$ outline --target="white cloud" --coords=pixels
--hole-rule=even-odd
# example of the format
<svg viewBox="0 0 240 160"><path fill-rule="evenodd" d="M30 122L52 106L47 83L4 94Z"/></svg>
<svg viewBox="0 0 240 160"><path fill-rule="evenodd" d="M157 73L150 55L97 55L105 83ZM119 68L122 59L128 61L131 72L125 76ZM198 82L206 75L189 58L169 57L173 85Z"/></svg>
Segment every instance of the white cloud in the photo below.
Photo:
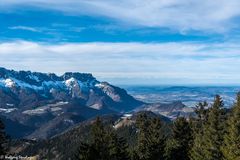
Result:
<svg viewBox="0 0 240 160"><path fill-rule="evenodd" d="M142 43L77 43L51 44L37 43L25 41L17 41L13 42L5 42L0 44L0 62L1 66L13 69L20 70L20 69L37 71L62 73L68 71L88 72L92 73L99 78L107 80L112 79L116 83L120 79L126 83L134 79L136 83L164 83L168 82L177 83L224 83L235 84L240 82L240 76L238 72L240 65L240 45L237 43L214 43L210 44L192 43Z"/></svg>
<svg viewBox="0 0 240 160"><path fill-rule="evenodd" d="M125 24L134 25L138 25L150 27L164 27L180 31L182 33L191 30L196 30L208 32L225 32L234 28L239 28L239 24L232 19L240 16L240 12L239 8L240 4L240 0L219 0L215 1L211 0L203 0L199 1L195 0L134 0L108 0L104 1L100 0L93 0L89 1L85 0L81 0L77 1L73 0L60 0L56 1L42 0L7 0L9 1L0 2L0 7L4 9L8 8L16 9L16 6L22 5L26 5L50 9L59 10L68 13L78 15L93 15L109 17L117 20Z"/></svg>
<svg viewBox="0 0 240 160"><path fill-rule="evenodd" d="M41 29L32 27L24 26L11 26L13 27L9 27L9 29L14 30L24 30L34 32L41 32Z"/></svg>

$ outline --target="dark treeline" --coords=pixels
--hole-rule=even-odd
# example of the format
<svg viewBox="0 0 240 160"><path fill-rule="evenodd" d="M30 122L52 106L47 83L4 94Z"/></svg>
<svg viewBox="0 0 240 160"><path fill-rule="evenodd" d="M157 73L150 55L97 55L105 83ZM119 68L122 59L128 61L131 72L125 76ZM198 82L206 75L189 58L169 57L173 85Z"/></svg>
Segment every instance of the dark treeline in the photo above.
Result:
<svg viewBox="0 0 240 160"><path fill-rule="evenodd" d="M5 131L5 127L1 119L0 122L0 159L4 158L2 157L5 156L8 150L8 145L7 147L9 137L6 135Z"/></svg>
<svg viewBox="0 0 240 160"><path fill-rule="evenodd" d="M187 118L179 117L171 123L166 124L161 118L160 116L154 116L145 112L139 114L133 126L123 127L117 129L113 129L112 125L106 124L99 118L94 121L87 132L87 136L81 139L78 146L72 146L74 149L73 156L69 159L84 160L165 160L240 160L240 94L238 94L235 103L231 109L226 109L220 96L216 96L213 103L209 104L202 102L196 105L195 115ZM0 121L0 155L4 155L7 153L6 146L7 138L4 129L4 124ZM63 142L61 141L55 146L64 146ZM63 148L60 152L66 153ZM48 146L52 149L55 147Z"/></svg>
<svg viewBox="0 0 240 160"><path fill-rule="evenodd" d="M74 159L85 160L125 160L129 159L134 160L240 160L240 94L238 94L236 102L231 110L225 109L223 102L220 96L216 96L213 103L210 105L205 102L197 104L195 114L194 116L188 118L180 117L175 120L171 125L171 130L169 134L166 134L163 130L164 125L160 118L148 116L147 114L140 114L136 120L136 136L133 145L129 145L129 138L131 142L131 137L122 137L117 134L117 131L110 126L104 126L99 117L92 125L89 138L80 144Z"/></svg>

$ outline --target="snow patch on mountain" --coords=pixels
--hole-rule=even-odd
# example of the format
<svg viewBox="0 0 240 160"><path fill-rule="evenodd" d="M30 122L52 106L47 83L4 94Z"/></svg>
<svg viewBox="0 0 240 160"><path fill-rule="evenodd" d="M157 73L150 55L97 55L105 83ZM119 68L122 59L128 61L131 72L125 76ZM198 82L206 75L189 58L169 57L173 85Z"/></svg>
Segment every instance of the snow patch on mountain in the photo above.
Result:
<svg viewBox="0 0 240 160"><path fill-rule="evenodd" d="M49 112L55 112L60 111L62 110L61 106L68 104L70 102L65 102L61 101L53 104L48 104L44 106L39 107L35 109L23 111L22 113L25 114L32 115L36 115L43 114Z"/></svg>
<svg viewBox="0 0 240 160"><path fill-rule="evenodd" d="M105 84L101 83L97 83L96 85L95 83L95 87L101 88L105 87Z"/></svg>
<svg viewBox="0 0 240 160"><path fill-rule="evenodd" d="M14 105L15 104L6 103L7 106L13 107Z"/></svg>
<svg viewBox="0 0 240 160"><path fill-rule="evenodd" d="M76 85L76 79L72 77L71 78L65 81L66 86L71 87Z"/></svg>
<svg viewBox="0 0 240 160"><path fill-rule="evenodd" d="M13 87L17 84L11 79L7 79L3 82L5 82L5 86L8 87Z"/></svg>
<svg viewBox="0 0 240 160"><path fill-rule="evenodd" d="M52 88L50 87L59 88L63 89L65 87L63 83L64 82L58 81L43 81L42 83L42 87L45 87Z"/></svg>
<svg viewBox="0 0 240 160"><path fill-rule="evenodd" d="M41 86L31 85L31 84L21 81L22 80L13 79L13 80L17 85L18 87L23 88L29 88L35 90L41 90L44 88Z"/></svg>
<svg viewBox="0 0 240 160"><path fill-rule="evenodd" d="M11 108L5 109L7 108L0 108L0 112L9 113L13 112L14 111L18 109L16 108Z"/></svg>
<svg viewBox="0 0 240 160"><path fill-rule="evenodd" d="M32 110L28 110L21 112L24 114L33 115L37 115L47 113L47 110L43 108L39 108Z"/></svg>
<svg viewBox="0 0 240 160"><path fill-rule="evenodd" d="M102 108L102 105L97 103L98 104L94 104L88 107L99 110Z"/></svg>
<svg viewBox="0 0 240 160"><path fill-rule="evenodd" d="M31 74L27 76L29 77L27 78L29 78L37 82L40 82L39 78L35 75Z"/></svg>
<svg viewBox="0 0 240 160"><path fill-rule="evenodd" d="M3 87L12 88L14 87L27 88L38 91L46 89L49 89L50 94L53 90L54 89L68 89L70 90L74 88L75 87L80 87L78 88L84 91L88 91L91 87L92 88L95 81L89 81L91 82L85 81L87 82L82 82L72 77L71 78L65 81L41 81L43 82L39 84L41 85L32 85L23 81L13 78L9 78L5 79L1 78L0 81L0 86ZM34 76L37 81L39 81L39 79Z"/></svg>
<svg viewBox="0 0 240 160"><path fill-rule="evenodd" d="M8 78L6 79L0 79L0 85L3 86L10 88L17 87L26 88L30 88L36 90L41 90L44 89L40 86L39 88L39 86L31 85L27 83L20 80L18 80L14 78Z"/></svg>

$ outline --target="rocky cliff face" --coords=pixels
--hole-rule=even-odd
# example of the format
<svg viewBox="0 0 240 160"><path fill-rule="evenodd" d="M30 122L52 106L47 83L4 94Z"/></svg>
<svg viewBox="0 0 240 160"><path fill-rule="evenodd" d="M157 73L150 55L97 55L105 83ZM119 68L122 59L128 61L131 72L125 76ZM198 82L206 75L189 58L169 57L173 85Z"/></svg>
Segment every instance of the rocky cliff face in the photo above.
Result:
<svg viewBox="0 0 240 160"><path fill-rule="evenodd" d="M59 130L59 132L83 120L99 115L111 113L115 113L129 111L143 104L143 102L136 100L124 90L105 82L100 82L94 77L91 74L67 72L61 76L58 76L52 73L44 73L25 71L18 71L8 70L4 68L0 68L0 114L6 118L9 121L23 125L32 129L33 135L29 134L29 130L27 133L21 133L21 135L30 136L31 138L38 137L37 130L41 128L41 131L46 130L46 133L42 133L43 137L42 138L52 135L52 132L48 134L49 130L54 130L54 133L58 133L57 127L60 123L63 124L64 128Z"/></svg>
<svg viewBox="0 0 240 160"><path fill-rule="evenodd" d="M88 107L96 109L101 109L105 107L111 108L112 110L119 111L124 111L131 110L143 102L135 100L132 96L128 95L126 91L117 87L113 86L106 82L100 82L95 79L91 74L77 73L68 72L60 76L53 74L47 74L35 72L25 71L19 71L19 72L2 68L0 68L0 105L2 112L12 112L15 110L23 110L28 109L37 108L41 106L41 104L53 104L57 105L58 104L62 105L68 103L77 99L82 102L82 105L86 105Z"/></svg>

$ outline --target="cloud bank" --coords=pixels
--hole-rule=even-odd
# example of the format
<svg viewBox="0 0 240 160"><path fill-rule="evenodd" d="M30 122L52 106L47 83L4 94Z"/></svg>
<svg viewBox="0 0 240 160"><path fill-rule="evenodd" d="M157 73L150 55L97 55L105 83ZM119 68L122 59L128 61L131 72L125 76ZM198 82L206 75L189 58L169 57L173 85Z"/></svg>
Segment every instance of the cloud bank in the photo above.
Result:
<svg viewBox="0 0 240 160"><path fill-rule="evenodd" d="M9 27L9 29L14 30L24 30L34 32L41 32L41 30L31 27L25 26L11 26L13 27Z"/></svg>
<svg viewBox="0 0 240 160"><path fill-rule="evenodd" d="M237 43L214 43L210 44L192 43L186 43L182 42L176 43L120 43L80 43L48 44L25 41L15 41L13 42L4 42L0 44L0 62L2 66L12 69L21 70L19 69L37 71L62 73L68 71L87 72L92 73L99 78L105 80L114 80L117 84L119 79L123 83L127 83L131 80L137 84L147 83L156 84L177 83L194 84L202 83L217 84L225 83L234 84L239 84L240 80L240 75L237 74L240 66L240 45Z"/></svg>
<svg viewBox="0 0 240 160"><path fill-rule="evenodd" d="M112 0L103 1L101 0L81 0L77 1L73 0L60 0L56 1L42 0L8 0L0 3L0 7L4 10L13 10L19 7L27 6L48 9L60 11L67 14L80 15L101 16L111 18L120 23L124 23L125 25L167 28L179 31L179 32L184 33L193 30L208 32L213 32L224 33L230 30L239 28L238 19L240 15L240 9L239 11L240 1L238 0L220 0L216 1L210 0L203 0L199 1L193 0L144 0L118 0L120 1Z"/></svg>

